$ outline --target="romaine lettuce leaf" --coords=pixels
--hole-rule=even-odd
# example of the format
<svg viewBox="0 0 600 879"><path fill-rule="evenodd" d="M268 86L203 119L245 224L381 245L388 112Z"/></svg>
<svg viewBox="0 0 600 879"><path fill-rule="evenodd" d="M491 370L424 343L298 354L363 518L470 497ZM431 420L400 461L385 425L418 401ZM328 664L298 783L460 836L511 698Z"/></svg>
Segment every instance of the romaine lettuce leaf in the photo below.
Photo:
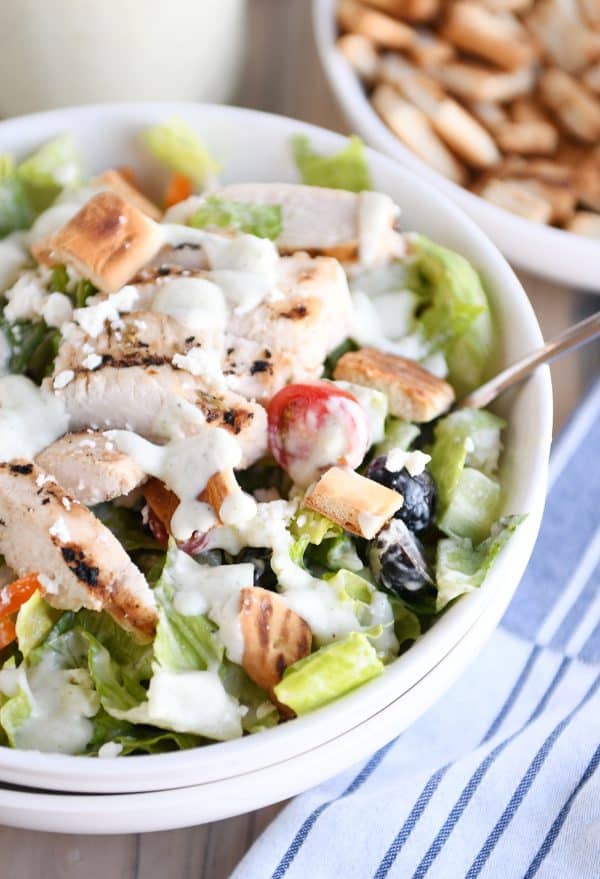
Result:
<svg viewBox="0 0 600 879"><path fill-rule="evenodd" d="M219 166L212 157L207 148L192 128L179 119L157 125L146 131L143 136L144 142L153 156L173 171L183 174L192 180L198 187L202 187L209 178L217 174L219 170Z"/></svg>
<svg viewBox="0 0 600 879"><path fill-rule="evenodd" d="M18 693L5 701L0 709L0 726L4 732L7 740L11 747L15 748L19 747L18 736L19 731L23 725L29 718L31 714L31 705L28 693L23 689L19 689Z"/></svg>
<svg viewBox="0 0 600 879"><path fill-rule="evenodd" d="M449 503L444 512L437 517L437 525L446 535L470 538L475 543L479 543L489 535L492 524L497 516L501 492L499 483L473 468L465 467L462 471Z"/></svg>
<svg viewBox="0 0 600 879"><path fill-rule="evenodd" d="M407 451L411 446L419 435L420 431L419 427L400 418L389 416L386 421L384 438L381 442L376 444L373 451L375 457L385 454L393 448L398 448Z"/></svg>
<svg viewBox="0 0 600 879"><path fill-rule="evenodd" d="M192 214L188 221L188 225L197 228L213 227L230 229L268 239L275 240L282 232L282 216L281 207L277 205L257 205L223 200L216 197L208 197L204 203Z"/></svg>
<svg viewBox="0 0 600 879"><path fill-rule="evenodd" d="M524 520L525 515L511 515L498 520L492 528L490 537L475 547L469 539L461 538L447 538L440 541L437 548L436 575L438 592L436 608L439 613L447 604L458 596L471 591L481 586L496 557L520 523Z"/></svg>
<svg viewBox="0 0 600 879"><path fill-rule="evenodd" d="M384 668L366 634L353 633L345 638L321 648L313 654L298 661L287 668L281 681L274 688L275 695L281 703L288 706L299 716L329 703L380 674Z"/></svg>
<svg viewBox="0 0 600 879"><path fill-rule="evenodd" d="M13 174L0 179L0 239L14 231L28 228L36 215L27 193L24 183Z"/></svg>
<svg viewBox="0 0 600 879"><path fill-rule="evenodd" d="M0 328L3 332L11 351L8 363L11 374L25 374L40 385L43 378L51 373L61 340L61 334L59 328L49 327L43 320L35 321L21 320L11 324L5 319L0 310Z"/></svg>
<svg viewBox="0 0 600 879"><path fill-rule="evenodd" d="M476 386L482 379L492 349L492 322L486 295L477 272L463 256L435 244L423 236L414 235L411 242L413 259L409 266L407 286L420 297L421 303L419 322L432 350L443 350L449 369L449 379L460 395Z"/></svg>
<svg viewBox="0 0 600 879"><path fill-rule="evenodd" d="M26 660L30 652L44 642L60 615L60 611L53 608L44 600L40 592L36 590L33 594L20 608L16 620L16 631L19 650Z"/></svg>
<svg viewBox="0 0 600 879"><path fill-rule="evenodd" d="M146 691L140 683L137 675L128 671L127 666L121 666L112 657L108 650L92 635L88 632L83 632L84 636L89 646L88 659L89 671L94 683L95 689L105 710L110 712L114 710L125 711L138 705L146 699Z"/></svg>
<svg viewBox="0 0 600 879"><path fill-rule="evenodd" d="M405 603L390 594L389 599L393 610L394 620L394 629L396 637L401 648L407 642L413 642L421 635L421 624L417 614L408 608Z"/></svg>
<svg viewBox="0 0 600 879"><path fill-rule="evenodd" d="M466 450L465 466L473 467L491 477L497 472L499 455L502 449L500 435L505 423L502 419L490 412L483 410L465 408L452 413L441 419L437 424L435 430L436 443L445 448L454 445L463 445Z"/></svg>
<svg viewBox="0 0 600 879"><path fill-rule="evenodd" d="M358 574L363 568L363 564L357 553L354 542L347 533L336 537L324 539L318 546L310 545L307 549L307 558L311 565L317 564L329 571L337 571L345 569Z"/></svg>
<svg viewBox="0 0 600 879"><path fill-rule="evenodd" d="M81 157L72 137L67 134L58 137L42 146L18 166L16 174L25 187L30 200L37 212L45 210L54 200L61 190L67 186L74 186L81 182L82 172L82 164Z"/></svg>
<svg viewBox="0 0 600 879"><path fill-rule="evenodd" d="M203 739L195 735L159 729L148 725L136 724L113 718L102 707L93 720L93 733L86 752L91 755L97 755L100 747L108 742L115 742L121 746L119 756L142 753L148 754L161 753L188 749L203 744Z"/></svg>
<svg viewBox="0 0 600 879"><path fill-rule="evenodd" d="M317 512L301 508L290 524L290 532L295 539L290 551L291 559L298 564L302 564L305 551L310 544L319 546L324 540L341 536L343 532L342 528Z"/></svg>
<svg viewBox="0 0 600 879"><path fill-rule="evenodd" d="M219 673L222 682L227 692L247 709L242 718L242 727L245 732L251 733L276 726L279 721L279 712L265 691L250 679L242 667L225 659Z"/></svg>
<svg viewBox="0 0 600 879"><path fill-rule="evenodd" d="M139 550L162 550L162 546L158 542L144 525L140 513L132 509L118 506L110 502L99 504L93 507L92 511L114 535L119 541L127 552L131 552Z"/></svg>
<svg viewBox="0 0 600 879"><path fill-rule="evenodd" d="M314 152L306 135L297 135L290 139L294 158L304 184L323 187L342 189L358 192L372 189L372 182L366 159L363 141L355 135L350 137L346 146L337 153L327 156Z"/></svg>

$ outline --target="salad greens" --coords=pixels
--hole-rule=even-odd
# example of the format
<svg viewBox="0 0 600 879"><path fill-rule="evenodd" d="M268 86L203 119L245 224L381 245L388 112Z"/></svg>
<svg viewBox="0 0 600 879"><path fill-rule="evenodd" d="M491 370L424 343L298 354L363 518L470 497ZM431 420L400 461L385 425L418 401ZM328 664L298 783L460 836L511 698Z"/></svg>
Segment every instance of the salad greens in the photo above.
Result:
<svg viewBox="0 0 600 879"><path fill-rule="evenodd" d="M192 215L187 224L197 229L210 227L225 228L267 239L274 240L281 234L282 226L282 214L281 207L277 205L255 205L223 200L210 195L205 201Z"/></svg>
<svg viewBox="0 0 600 879"><path fill-rule="evenodd" d="M191 127L179 120L172 120L168 122L159 124L146 131L143 136L144 143L152 155L172 171L185 175L198 187L204 186L209 179L218 173L220 166L213 158L206 147Z"/></svg>
<svg viewBox="0 0 600 879"><path fill-rule="evenodd" d="M335 154L326 156L316 153L311 147L309 138L304 135L296 135L291 142L294 158L304 184L358 192L372 189L371 176L367 165L363 141L354 135L349 138L347 146Z"/></svg>

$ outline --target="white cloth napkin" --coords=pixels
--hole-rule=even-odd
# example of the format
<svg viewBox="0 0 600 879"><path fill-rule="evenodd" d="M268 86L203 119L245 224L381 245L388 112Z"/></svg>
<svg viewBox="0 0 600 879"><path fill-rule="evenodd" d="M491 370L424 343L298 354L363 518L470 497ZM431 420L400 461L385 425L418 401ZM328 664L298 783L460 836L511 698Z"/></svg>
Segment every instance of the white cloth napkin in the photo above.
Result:
<svg viewBox="0 0 600 879"><path fill-rule="evenodd" d="M600 758L600 388L599 382L557 443L552 456L549 498L538 542L523 582L493 638L456 685L413 726L361 765L297 797L277 817L238 865L231 879L499 879L600 879L600 778L595 774Z"/></svg>

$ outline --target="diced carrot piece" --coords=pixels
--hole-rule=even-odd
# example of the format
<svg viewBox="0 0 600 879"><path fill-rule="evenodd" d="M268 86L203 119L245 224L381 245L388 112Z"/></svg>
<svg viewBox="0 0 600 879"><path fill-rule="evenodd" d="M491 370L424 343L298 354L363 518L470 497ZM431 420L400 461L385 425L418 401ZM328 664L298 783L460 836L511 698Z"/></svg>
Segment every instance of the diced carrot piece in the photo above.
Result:
<svg viewBox="0 0 600 879"><path fill-rule="evenodd" d="M168 208L186 199L191 196L194 190L193 182L189 178L182 174L178 173L173 173L170 179L165 192L165 208Z"/></svg>
<svg viewBox="0 0 600 879"><path fill-rule="evenodd" d="M3 649L16 639L16 629L15 622L10 618L8 617L4 619L0 619L0 649Z"/></svg>

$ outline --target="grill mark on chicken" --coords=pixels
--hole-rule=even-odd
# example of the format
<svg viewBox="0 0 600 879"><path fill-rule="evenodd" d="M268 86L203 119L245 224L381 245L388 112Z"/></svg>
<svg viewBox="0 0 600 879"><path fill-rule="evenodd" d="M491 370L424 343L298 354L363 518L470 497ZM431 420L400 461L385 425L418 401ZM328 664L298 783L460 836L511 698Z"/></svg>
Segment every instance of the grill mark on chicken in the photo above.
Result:
<svg viewBox="0 0 600 879"><path fill-rule="evenodd" d="M69 544L60 547L61 553L66 564L79 580L92 588L98 586L99 568L87 563L85 554L81 548L76 545Z"/></svg>
<svg viewBox="0 0 600 879"><path fill-rule="evenodd" d="M279 317L295 321L301 320L307 316L308 312L306 305L302 304L298 304L291 308L288 312L280 312Z"/></svg>

